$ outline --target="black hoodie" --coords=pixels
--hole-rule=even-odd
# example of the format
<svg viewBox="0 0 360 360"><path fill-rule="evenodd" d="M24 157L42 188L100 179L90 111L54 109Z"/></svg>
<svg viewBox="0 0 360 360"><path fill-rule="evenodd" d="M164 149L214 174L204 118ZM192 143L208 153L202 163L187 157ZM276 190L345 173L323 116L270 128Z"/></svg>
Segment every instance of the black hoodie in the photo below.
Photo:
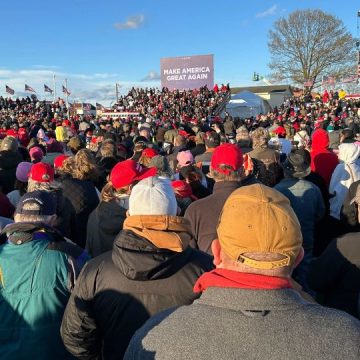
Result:
<svg viewBox="0 0 360 360"><path fill-rule="evenodd" d="M174 252L170 250L157 248L149 241L128 230L122 230L115 240L113 250L97 257L89 262L83 270L66 308L61 329L61 334L66 348L76 357L82 359L122 359L124 353L132 336L138 328L142 326L149 317L161 311L171 307L190 304L200 295L193 293L193 286L199 276L204 272L212 270L212 260L208 255L188 247L182 252Z"/></svg>
<svg viewBox="0 0 360 360"><path fill-rule="evenodd" d="M12 152L14 151L0 151L0 185L3 193L6 194L14 190L14 185L16 177L16 169L18 164L22 161L22 157L18 151Z"/></svg>
<svg viewBox="0 0 360 360"><path fill-rule="evenodd" d="M126 218L126 209L120 206L120 204L115 200L108 201L110 202L101 201L95 210L90 214L87 225L87 230L86 249L91 256L95 257L111 250L115 239L118 234L123 227L123 223Z"/></svg>

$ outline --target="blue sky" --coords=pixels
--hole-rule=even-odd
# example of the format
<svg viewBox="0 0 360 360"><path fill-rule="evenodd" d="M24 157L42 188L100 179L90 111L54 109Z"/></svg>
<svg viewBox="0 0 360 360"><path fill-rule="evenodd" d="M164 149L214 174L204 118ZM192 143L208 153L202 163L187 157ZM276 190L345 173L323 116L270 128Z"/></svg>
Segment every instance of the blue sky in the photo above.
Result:
<svg viewBox="0 0 360 360"><path fill-rule="evenodd" d="M119 0L64 0L60 2L39 0L29 2L22 0L12 0L1 3L0 41L0 95L5 95L5 84L15 89L20 96L25 82L39 91L39 97L43 97L43 83L52 87L52 73L56 73L58 93L66 77L72 100L110 102L114 97L114 83L119 82L123 93L131 86L159 86L160 58L165 57L202 54L214 54L215 72L215 83L229 83L234 86L249 85L254 71L264 75L269 73L268 65L267 34L275 20L299 8L319 8L339 17L353 35L357 35L357 12L360 8L360 3L354 0L338 1L320 0L276 1L254 0L250 1L236 0L213 1L209 0L184 0L180 1L148 0L123 1Z"/></svg>

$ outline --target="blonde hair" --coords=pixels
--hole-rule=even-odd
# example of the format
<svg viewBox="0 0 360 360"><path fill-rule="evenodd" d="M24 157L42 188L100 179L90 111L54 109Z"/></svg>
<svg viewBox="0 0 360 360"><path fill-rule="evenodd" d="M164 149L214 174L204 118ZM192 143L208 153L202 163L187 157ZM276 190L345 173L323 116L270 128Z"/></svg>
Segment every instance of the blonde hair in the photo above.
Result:
<svg viewBox="0 0 360 360"><path fill-rule="evenodd" d="M119 199L129 194L130 186L125 186L119 189L115 189L112 185L111 181L109 181L103 188L100 195L101 201L108 202L113 201L111 200Z"/></svg>
<svg viewBox="0 0 360 360"><path fill-rule="evenodd" d="M97 181L99 177L99 170L94 158L91 153L88 149L80 149L74 157L73 170L72 174L73 178L81 180L86 180Z"/></svg>
<svg viewBox="0 0 360 360"><path fill-rule="evenodd" d="M116 149L115 144L111 141L104 141L100 147L99 152L101 156L102 157L114 157L116 154Z"/></svg>
<svg viewBox="0 0 360 360"><path fill-rule="evenodd" d="M147 156L141 155L141 156L138 162L139 164L145 167L150 167L150 165L152 158Z"/></svg>
<svg viewBox="0 0 360 360"><path fill-rule="evenodd" d="M29 178L27 188L27 192L40 191L46 191L48 192L53 191L60 188L61 186L59 183L54 181L49 183L50 182L39 182Z"/></svg>
<svg viewBox="0 0 360 360"><path fill-rule="evenodd" d="M269 140L270 138L268 131L264 128L263 127L259 127L252 132L251 136L253 149L260 148L266 148Z"/></svg>

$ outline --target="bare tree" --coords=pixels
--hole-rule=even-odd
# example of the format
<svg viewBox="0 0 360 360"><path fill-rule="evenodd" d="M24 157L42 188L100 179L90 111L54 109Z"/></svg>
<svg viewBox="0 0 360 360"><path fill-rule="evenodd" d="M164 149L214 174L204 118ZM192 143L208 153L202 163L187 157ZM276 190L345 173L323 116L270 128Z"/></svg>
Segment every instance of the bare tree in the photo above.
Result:
<svg viewBox="0 0 360 360"><path fill-rule="evenodd" d="M269 40L268 45L271 56L271 62L269 65L274 77L283 79L287 78L298 84L302 84L307 81L313 81L314 85L309 88L315 87L321 83L322 76L326 75L335 77L348 75L356 62L356 58L354 46L354 41L350 33L346 29L341 20L332 15L317 9L310 9L308 10L298 10L293 12L286 18L281 18L275 22L274 29L269 31Z"/></svg>

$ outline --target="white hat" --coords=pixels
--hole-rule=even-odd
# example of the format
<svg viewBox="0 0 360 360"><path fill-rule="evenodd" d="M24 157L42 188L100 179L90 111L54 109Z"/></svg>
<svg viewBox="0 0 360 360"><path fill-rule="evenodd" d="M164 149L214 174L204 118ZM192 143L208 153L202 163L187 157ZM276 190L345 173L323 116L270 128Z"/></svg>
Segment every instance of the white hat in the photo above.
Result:
<svg viewBox="0 0 360 360"><path fill-rule="evenodd" d="M169 179L154 177L149 177L141 181L133 187L129 200L129 215L177 215L177 203L174 192Z"/></svg>

